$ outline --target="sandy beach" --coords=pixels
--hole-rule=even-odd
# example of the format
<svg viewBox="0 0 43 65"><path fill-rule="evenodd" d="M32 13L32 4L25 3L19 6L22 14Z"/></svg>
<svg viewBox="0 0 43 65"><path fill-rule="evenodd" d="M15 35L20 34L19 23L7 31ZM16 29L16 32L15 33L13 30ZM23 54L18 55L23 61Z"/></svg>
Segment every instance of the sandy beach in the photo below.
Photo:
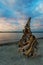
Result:
<svg viewBox="0 0 43 65"><path fill-rule="evenodd" d="M37 65L35 64L39 65L43 65L43 39L38 39L39 45L38 53L41 55L33 58L32 57L30 58L26 58L25 56L18 52L18 42L13 43L12 41L13 44L11 45L6 45L0 46L0 65Z"/></svg>

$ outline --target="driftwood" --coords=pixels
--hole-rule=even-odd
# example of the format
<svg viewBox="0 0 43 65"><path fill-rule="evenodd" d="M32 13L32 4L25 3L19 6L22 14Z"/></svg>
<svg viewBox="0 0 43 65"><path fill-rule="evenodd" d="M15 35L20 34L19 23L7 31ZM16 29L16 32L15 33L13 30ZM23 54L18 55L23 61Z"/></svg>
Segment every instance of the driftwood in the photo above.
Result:
<svg viewBox="0 0 43 65"><path fill-rule="evenodd" d="M37 48L38 43L36 38L32 33L30 28L30 24L31 16L28 20L24 30L23 31L23 35L21 39L20 40L18 46L19 44L19 51L22 51L24 55L29 56L33 56L36 51L37 51L38 47Z"/></svg>

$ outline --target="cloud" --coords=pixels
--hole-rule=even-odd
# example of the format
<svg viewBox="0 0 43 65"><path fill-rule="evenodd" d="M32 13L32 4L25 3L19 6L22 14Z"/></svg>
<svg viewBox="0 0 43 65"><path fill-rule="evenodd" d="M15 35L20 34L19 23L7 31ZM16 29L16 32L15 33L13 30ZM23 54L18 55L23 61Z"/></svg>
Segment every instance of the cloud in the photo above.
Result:
<svg viewBox="0 0 43 65"><path fill-rule="evenodd" d="M31 20L31 29L36 30L41 30L42 29L43 31L43 17L41 16L37 17L36 17Z"/></svg>
<svg viewBox="0 0 43 65"><path fill-rule="evenodd" d="M23 30L25 25L27 21L28 20L24 20L20 19L21 20L17 19L19 20L12 19L0 18L0 30L3 31L14 31L19 30L17 31L22 30ZM31 29L36 30L43 29L43 26L42 19L34 18L33 20L32 18L31 25Z"/></svg>
<svg viewBox="0 0 43 65"><path fill-rule="evenodd" d="M21 7L16 5L19 5L15 2L17 1L15 0L10 1L12 0L6 0L2 1L2 0L0 2L0 17L13 18L23 18L23 17L27 16L21 12L21 9L22 5ZM19 10L20 7L20 12ZM23 10L23 9L22 8L22 10ZM25 15L25 16L24 16L24 15Z"/></svg>
<svg viewBox="0 0 43 65"><path fill-rule="evenodd" d="M15 31L19 30L17 31L23 30L27 22L27 20L23 19L24 20L20 19L15 20L17 19L12 19L0 18L0 31ZM35 18L31 20L31 28L32 30L36 30L43 29L43 26L42 19Z"/></svg>
<svg viewBox="0 0 43 65"><path fill-rule="evenodd" d="M33 8L32 12L34 16L42 15L43 13L43 1L41 0L37 1L37 2Z"/></svg>
<svg viewBox="0 0 43 65"><path fill-rule="evenodd" d="M17 16L14 12L15 12L17 11L13 9L15 8L13 8L15 4L16 0L2 0L4 1L0 0L0 17L13 18Z"/></svg>
<svg viewBox="0 0 43 65"><path fill-rule="evenodd" d="M37 6L35 10L41 13L43 13L43 2L40 2Z"/></svg>
<svg viewBox="0 0 43 65"><path fill-rule="evenodd" d="M1 3L7 6L12 7L16 1L17 0L2 0L4 1L0 0Z"/></svg>
<svg viewBox="0 0 43 65"><path fill-rule="evenodd" d="M16 12L19 12L23 14L25 14L25 16L30 16L31 15L33 6L35 2L35 0L30 0L32 1L28 0L19 0L21 1L15 0L2 0L4 1L0 0L0 4L1 8L0 9L3 11L1 12L0 12L2 15L2 17L11 18L16 18L14 17L18 18L19 17L20 18L22 16L18 16L18 13ZM33 2L34 2L34 3L33 4ZM1 16L0 15L0 17L1 17Z"/></svg>
<svg viewBox="0 0 43 65"><path fill-rule="evenodd" d="M16 30L16 26L14 25L15 26L13 30L13 25L9 22L7 22L6 18L0 18L0 31L5 31Z"/></svg>
<svg viewBox="0 0 43 65"><path fill-rule="evenodd" d="M25 24L24 25L25 21L26 20L21 20L17 19L19 20L12 19L0 18L0 31L11 31L22 30Z"/></svg>

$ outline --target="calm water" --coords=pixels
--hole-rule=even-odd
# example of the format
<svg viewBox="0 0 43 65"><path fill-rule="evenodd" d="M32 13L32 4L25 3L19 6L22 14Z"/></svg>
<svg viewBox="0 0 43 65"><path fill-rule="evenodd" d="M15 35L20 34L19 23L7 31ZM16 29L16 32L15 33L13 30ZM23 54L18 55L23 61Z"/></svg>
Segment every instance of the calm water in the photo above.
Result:
<svg viewBox="0 0 43 65"><path fill-rule="evenodd" d="M0 33L0 43L12 42L18 41L22 36L23 33ZM37 38L42 37L43 37L43 33L33 33Z"/></svg>

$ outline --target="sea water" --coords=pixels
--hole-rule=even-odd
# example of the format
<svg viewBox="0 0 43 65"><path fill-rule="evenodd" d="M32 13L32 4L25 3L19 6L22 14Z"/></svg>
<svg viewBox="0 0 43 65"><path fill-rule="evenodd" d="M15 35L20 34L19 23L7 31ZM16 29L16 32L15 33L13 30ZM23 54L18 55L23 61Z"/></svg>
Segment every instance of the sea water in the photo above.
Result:
<svg viewBox="0 0 43 65"><path fill-rule="evenodd" d="M24 33L0 33L0 44L3 43L12 42L19 41L21 38L23 34ZM34 33L32 34L36 36L36 38L38 38L43 37L43 33Z"/></svg>

